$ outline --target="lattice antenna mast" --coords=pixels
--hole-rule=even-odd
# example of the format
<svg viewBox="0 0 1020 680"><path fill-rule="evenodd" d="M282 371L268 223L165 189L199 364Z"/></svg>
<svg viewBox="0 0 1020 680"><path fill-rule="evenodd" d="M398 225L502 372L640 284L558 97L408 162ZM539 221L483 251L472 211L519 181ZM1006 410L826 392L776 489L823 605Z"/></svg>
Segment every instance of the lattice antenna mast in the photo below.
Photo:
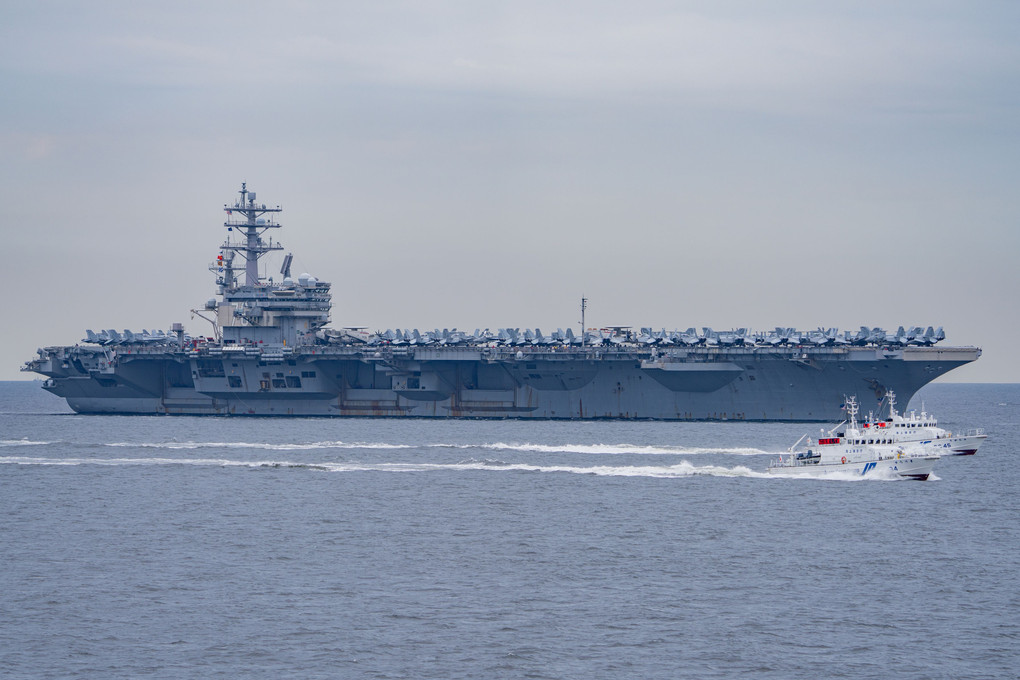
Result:
<svg viewBox="0 0 1020 680"><path fill-rule="evenodd" d="M585 337L586 333L585 316L588 301L587 298L582 296L581 303L581 343L582 349L585 345Z"/></svg>
<svg viewBox="0 0 1020 680"><path fill-rule="evenodd" d="M261 283L258 273L258 260L267 252L284 249L280 243L273 243L271 238L264 240L263 235L267 230L282 227L271 217L267 219L263 215L283 212L279 206L271 207L256 203L256 192L246 190L246 183L242 183L242 188L239 192L241 197L233 206L225 205L224 209L228 217L224 224L230 232L237 229L245 240L238 242L231 242L230 235L221 247L221 251L239 253L245 258L245 286L256 286ZM235 212L240 214L240 219L234 217ZM233 278L231 273L228 280Z"/></svg>

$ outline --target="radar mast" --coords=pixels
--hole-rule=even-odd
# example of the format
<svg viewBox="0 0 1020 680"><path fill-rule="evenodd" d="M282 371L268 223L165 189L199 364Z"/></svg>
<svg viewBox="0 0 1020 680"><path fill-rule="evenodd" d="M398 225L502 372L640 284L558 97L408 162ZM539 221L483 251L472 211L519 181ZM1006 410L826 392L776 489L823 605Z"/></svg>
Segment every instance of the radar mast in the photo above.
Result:
<svg viewBox="0 0 1020 680"><path fill-rule="evenodd" d="M284 249L281 244L272 242L271 238L267 241L262 238L266 230L282 227L271 217L267 219L264 215L282 212L280 206L268 207L264 204L256 204L256 192L247 190L245 181L243 182L239 200L232 205L224 205L224 209L228 216L223 225L231 232L236 228L245 240L237 242L232 241L229 234L226 241L221 245L221 251L228 253L225 263L222 254L218 262L224 269L223 285L230 289L235 286L233 259L233 254L240 253L245 259L245 286L256 286L261 283L258 273L258 260L265 254L271 251ZM234 213L240 213L240 219L234 217Z"/></svg>

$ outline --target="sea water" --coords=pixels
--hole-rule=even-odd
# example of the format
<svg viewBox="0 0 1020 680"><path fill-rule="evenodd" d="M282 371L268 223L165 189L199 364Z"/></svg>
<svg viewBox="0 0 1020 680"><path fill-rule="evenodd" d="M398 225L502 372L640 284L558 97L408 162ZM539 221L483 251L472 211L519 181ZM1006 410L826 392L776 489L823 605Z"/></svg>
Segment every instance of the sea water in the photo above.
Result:
<svg viewBox="0 0 1020 680"><path fill-rule="evenodd" d="M984 427L989 436L977 456L942 458L927 483L877 478L789 479L765 475L767 463L819 424L507 421L103 416L77 416L36 382L0 383L0 678L1016 678L1020 673L1020 525L1015 457L1020 385L929 385L914 398L951 430Z"/></svg>

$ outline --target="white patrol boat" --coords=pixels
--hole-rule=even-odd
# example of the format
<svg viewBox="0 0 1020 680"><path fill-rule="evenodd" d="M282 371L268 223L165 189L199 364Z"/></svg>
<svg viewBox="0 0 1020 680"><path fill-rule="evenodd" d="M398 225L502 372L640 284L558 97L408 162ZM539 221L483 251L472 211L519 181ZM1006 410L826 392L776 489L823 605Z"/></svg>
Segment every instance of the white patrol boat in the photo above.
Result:
<svg viewBox="0 0 1020 680"><path fill-rule="evenodd" d="M829 431L828 436L820 437L815 441L803 437L784 455L769 465L767 472L771 474L822 477L836 474L863 475L891 475L909 479L926 480L931 473L935 462L940 458L939 452L928 443L917 441L896 442L889 432L859 425L856 420L858 407L854 398L849 398L846 405L848 420ZM845 423L846 429L838 431Z"/></svg>
<svg viewBox="0 0 1020 680"><path fill-rule="evenodd" d="M981 428L975 428L962 433L955 434L938 426L936 418L922 409L919 416L915 410L905 415L898 414L895 408L895 394L890 390L886 396L889 407L889 417L885 419L876 419L870 415L862 424L862 428L869 433L869 438L891 439L897 443L921 444L929 448L934 448L942 455L974 455L987 436Z"/></svg>

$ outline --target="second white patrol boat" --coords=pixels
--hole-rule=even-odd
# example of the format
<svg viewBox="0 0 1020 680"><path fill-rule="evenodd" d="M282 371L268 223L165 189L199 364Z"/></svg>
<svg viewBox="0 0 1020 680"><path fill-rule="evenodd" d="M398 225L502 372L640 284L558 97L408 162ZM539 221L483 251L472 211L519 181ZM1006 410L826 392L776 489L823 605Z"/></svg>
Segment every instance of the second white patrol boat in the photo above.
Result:
<svg viewBox="0 0 1020 680"><path fill-rule="evenodd" d="M954 433L938 426L937 419L922 408L921 412L912 411L905 415L898 414L895 408L895 394L890 389L885 396L889 407L889 417L885 419L876 419L870 415L862 424L862 428L868 433L867 439L891 439L894 443L919 444L935 449L942 455L974 455L987 436L981 428L975 428L962 433Z"/></svg>

